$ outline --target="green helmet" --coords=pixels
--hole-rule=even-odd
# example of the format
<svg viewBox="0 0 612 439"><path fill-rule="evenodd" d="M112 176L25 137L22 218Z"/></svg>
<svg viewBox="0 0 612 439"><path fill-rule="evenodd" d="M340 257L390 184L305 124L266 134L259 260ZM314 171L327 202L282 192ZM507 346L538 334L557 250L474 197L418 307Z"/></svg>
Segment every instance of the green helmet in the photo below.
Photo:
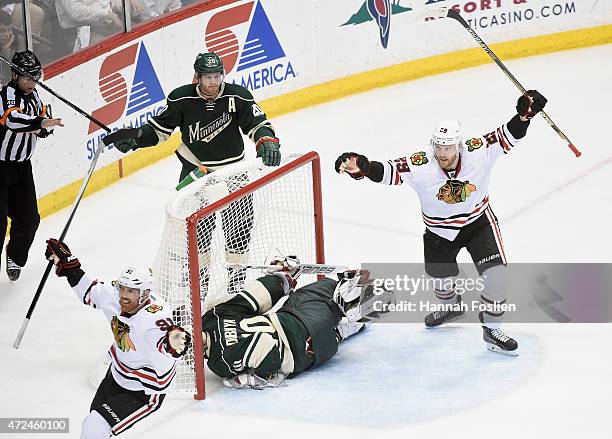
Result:
<svg viewBox="0 0 612 439"><path fill-rule="evenodd" d="M194 69L197 74L201 74L218 73L224 74L224 70L223 63L221 59L217 54L211 52L209 53L202 53L198 54L194 63Z"/></svg>

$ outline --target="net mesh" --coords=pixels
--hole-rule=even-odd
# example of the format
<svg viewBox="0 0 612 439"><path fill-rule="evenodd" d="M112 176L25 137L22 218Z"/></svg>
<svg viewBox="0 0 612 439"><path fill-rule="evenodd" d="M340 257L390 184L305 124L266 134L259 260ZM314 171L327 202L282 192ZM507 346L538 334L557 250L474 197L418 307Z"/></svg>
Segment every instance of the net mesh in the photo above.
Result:
<svg viewBox="0 0 612 439"><path fill-rule="evenodd" d="M288 156L281 164L283 176L268 183L265 177L281 168L264 166L260 160L241 162L211 173L181 189L167 205L165 230L153 267L155 290L171 306L175 322L193 332L192 286L189 267L195 263L201 280L193 286L193 291L199 292L202 312L240 290L245 283L260 276L261 271L227 267L231 264L268 264L275 256L295 255L303 262L316 262L315 199L313 192L312 161L297 167L298 156ZM195 367L203 367L203 360L196 363L192 349L179 362L173 388L174 392L195 393ZM193 244L197 250L197 257L190 261L189 248L188 217L197 212L204 213L203 209L219 200L232 201L200 217L195 224L195 240ZM232 199L234 193L248 186L256 189L252 192ZM194 334L194 343L201 343L201 334Z"/></svg>

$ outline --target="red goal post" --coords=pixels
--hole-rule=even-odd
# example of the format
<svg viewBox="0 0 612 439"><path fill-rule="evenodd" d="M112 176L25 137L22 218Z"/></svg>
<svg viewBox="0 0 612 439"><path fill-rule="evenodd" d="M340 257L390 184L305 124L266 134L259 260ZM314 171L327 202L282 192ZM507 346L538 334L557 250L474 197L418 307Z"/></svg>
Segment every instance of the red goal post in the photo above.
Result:
<svg viewBox="0 0 612 439"><path fill-rule="evenodd" d="M194 394L194 399L205 399L204 363L201 319L196 317L228 295L237 292L243 284L263 274L254 270L233 270L227 267L230 263L265 264L274 256L294 254L304 262L324 263L324 248L320 167L320 158L316 152L285 157L279 167L264 167L260 159L240 162L213 172L181 189L167 207L166 227L154 266L156 290L173 310L178 323L189 328L193 335L193 348L179 364L174 391ZM306 276L301 282L313 281Z"/></svg>

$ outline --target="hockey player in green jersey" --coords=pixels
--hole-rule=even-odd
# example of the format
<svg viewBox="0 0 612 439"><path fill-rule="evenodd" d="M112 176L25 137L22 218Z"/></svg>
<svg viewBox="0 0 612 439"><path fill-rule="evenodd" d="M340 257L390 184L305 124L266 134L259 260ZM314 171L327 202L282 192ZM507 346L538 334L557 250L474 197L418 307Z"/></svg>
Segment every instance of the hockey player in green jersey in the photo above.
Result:
<svg viewBox="0 0 612 439"><path fill-rule="evenodd" d="M266 166L279 166L281 157L279 141L271 124L262 109L258 106L249 90L239 85L224 82L224 69L222 59L214 53L198 54L194 64L194 83L178 87L168 95L166 108L158 115L153 117L140 128L123 128L107 136L103 140L106 145L113 143L116 148L125 153L131 150L152 146L166 140L176 128L180 128L182 143L175 152L182 165L179 181L183 181L192 171L210 172L244 159L244 143L241 131L255 143L257 154ZM229 263L241 263L247 261L253 223L253 213L252 196L248 196L231 205L227 210L244 212L240 217L230 217L222 212L222 226L226 234L226 255ZM199 241L198 251L203 261L207 259L210 243L210 232L214 228L215 218L211 217L198 224L198 234L204 238ZM244 271L229 269L228 274L228 291L233 292L239 289L245 278ZM203 267L201 275L202 283L202 296L206 294L209 275L207 267ZM236 189L249 183L246 179L237 181Z"/></svg>
<svg viewBox="0 0 612 439"><path fill-rule="evenodd" d="M204 352L210 370L224 379L224 384L229 387L262 389L282 385L283 379L293 377L327 361L336 353L340 341L361 331L368 320L376 317L381 312L376 312L395 298L386 290L374 291L374 286L368 279L367 270L348 270L339 274L339 281L328 278L306 285L294 291L296 272L288 257L280 261L284 268L250 282L239 292L208 310L202 317ZM286 295L286 300L276 312L268 312Z"/></svg>
<svg viewBox="0 0 612 439"><path fill-rule="evenodd" d="M184 85L177 88L168 95L166 108L158 115L153 117L140 128L123 128L107 136L103 140L106 145L113 143L116 149L124 153L137 149L156 145L161 141L166 141L176 128L180 128L182 143L175 153L182 164L179 182L196 168L211 170L242 160L244 156L244 144L241 132L251 139L256 145L257 156L262 158L264 164L270 166L278 166L280 162L279 140L275 135L274 129L262 109L258 106L249 90L239 85L224 82L224 69L222 59L214 53L204 53L197 56L194 65L196 83Z"/></svg>

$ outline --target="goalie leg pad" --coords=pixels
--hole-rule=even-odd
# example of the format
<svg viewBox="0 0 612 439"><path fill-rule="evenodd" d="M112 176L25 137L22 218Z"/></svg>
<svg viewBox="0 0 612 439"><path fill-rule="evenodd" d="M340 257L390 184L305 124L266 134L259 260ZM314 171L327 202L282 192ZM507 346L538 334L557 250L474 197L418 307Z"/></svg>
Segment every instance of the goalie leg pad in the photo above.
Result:
<svg viewBox="0 0 612 439"><path fill-rule="evenodd" d="M381 287L375 287L371 281L366 285L356 285L345 297L340 293L334 296L334 300L347 318L352 322L373 320L390 311L390 304L395 303L396 299L394 293ZM343 297L356 298L348 302L343 299Z"/></svg>
<svg viewBox="0 0 612 439"><path fill-rule="evenodd" d="M364 322L356 322L351 320L347 317L343 317L337 326L337 338L339 342L347 338L360 332L365 329L367 324Z"/></svg>
<svg viewBox="0 0 612 439"><path fill-rule="evenodd" d="M339 280L334 292L333 300L338 304L345 303L350 303L359 298L361 293L361 286L365 285L369 280L369 272L366 270L347 270L340 274L339 275Z"/></svg>

